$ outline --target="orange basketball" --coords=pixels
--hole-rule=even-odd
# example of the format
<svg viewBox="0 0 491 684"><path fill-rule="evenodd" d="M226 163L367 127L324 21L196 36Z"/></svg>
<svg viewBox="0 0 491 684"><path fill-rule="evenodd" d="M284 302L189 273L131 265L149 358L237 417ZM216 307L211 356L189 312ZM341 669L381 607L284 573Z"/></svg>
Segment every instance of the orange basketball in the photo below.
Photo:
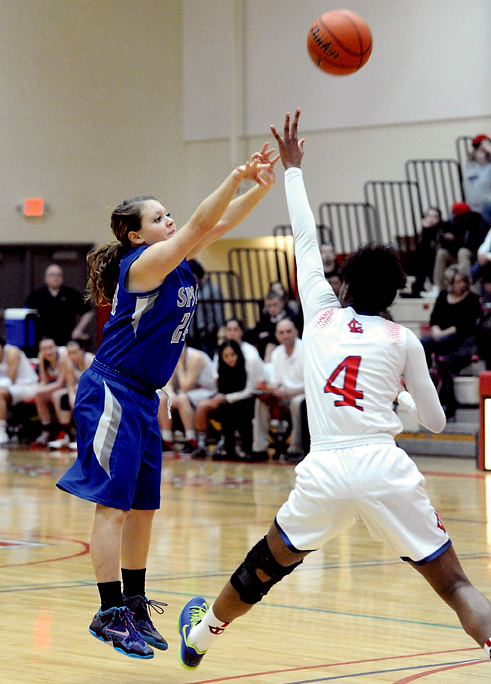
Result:
<svg viewBox="0 0 491 684"><path fill-rule="evenodd" d="M351 74L359 70L368 60L372 51L372 39L370 30L366 22L357 14L351 11L342 9L326 12L313 23L308 32L307 43L308 52L316 65L325 72L338 76Z"/></svg>

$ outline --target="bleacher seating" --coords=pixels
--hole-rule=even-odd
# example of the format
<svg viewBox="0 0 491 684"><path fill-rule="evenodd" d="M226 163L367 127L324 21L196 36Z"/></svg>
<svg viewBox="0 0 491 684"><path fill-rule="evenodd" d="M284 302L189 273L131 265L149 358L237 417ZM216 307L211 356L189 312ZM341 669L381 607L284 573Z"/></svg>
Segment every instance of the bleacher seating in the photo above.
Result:
<svg viewBox="0 0 491 684"><path fill-rule="evenodd" d="M419 189L420 199L424 211L430 207L436 207L440 209L443 220L448 220L451 216L451 208L454 202L464 202L464 195L461 164L456 160L452 159L415 159L407 161L405 166L407 180L417 183Z"/></svg>
<svg viewBox="0 0 491 684"><path fill-rule="evenodd" d="M361 202L324 202L319 207L320 222L318 226L319 239L320 243L331 242L337 254L348 255L360 246L368 242L380 240L377 232L378 224L375 207L367 203Z"/></svg>

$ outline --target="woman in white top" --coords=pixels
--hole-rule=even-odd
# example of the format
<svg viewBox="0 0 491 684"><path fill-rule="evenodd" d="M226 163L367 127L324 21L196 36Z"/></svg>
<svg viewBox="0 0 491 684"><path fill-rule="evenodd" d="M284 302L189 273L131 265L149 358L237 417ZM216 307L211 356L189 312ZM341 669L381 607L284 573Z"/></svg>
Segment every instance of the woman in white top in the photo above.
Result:
<svg viewBox="0 0 491 684"><path fill-rule="evenodd" d="M38 447L46 447L49 441L62 438L68 434L68 427L71 421L71 411L62 409L60 405L60 397L66 392L67 372L69 361L66 347L58 347L52 338L42 338L39 344L38 364L39 382L35 398L36 407L42 426L42 432L31 446Z"/></svg>
<svg viewBox="0 0 491 684"><path fill-rule="evenodd" d="M66 364L66 387L61 388L53 393L53 404L57 415L62 416L65 421L62 425L62 429L56 440L48 442L48 446L52 449L61 449L67 446L72 450L76 450L77 446L76 441L70 441L69 426L71 422L78 384L82 374L91 364L95 355L85 350L83 343L79 340L72 340L66 344L67 355L68 357ZM70 421L66 422L68 419L68 414L70 414Z"/></svg>
<svg viewBox="0 0 491 684"><path fill-rule="evenodd" d="M67 373L68 405L73 410L77 388L80 378L83 372L89 368L94 358L94 354L85 350L82 342L78 340L71 340L66 346L70 364L68 364Z"/></svg>
<svg viewBox="0 0 491 684"><path fill-rule="evenodd" d="M22 402L29 402L33 400L37 389L38 377L34 368L22 350L15 346L6 343L4 339L0 339L0 445L8 444L8 436L6 430L7 407L9 403L13 405Z"/></svg>
<svg viewBox="0 0 491 684"><path fill-rule="evenodd" d="M180 453L191 454L197 447L195 425L195 412L200 403L211 396L216 392L216 385L213 372L213 366L210 357L203 351L190 347L185 343L175 370L164 391L158 390L160 400L158 414L158 418L161 434L163 451L174 451L174 441L173 418L168 415L167 405L169 400L171 408L177 410L185 432L185 443Z"/></svg>
<svg viewBox="0 0 491 684"><path fill-rule="evenodd" d="M252 421L254 410L255 394L258 382L262 379L262 364L259 359L251 358L245 359L239 343L234 340L225 340L218 349L218 371L217 384L218 392L200 404L196 412L197 448L191 455L195 458L202 458L207 456L206 442L209 415L213 414L221 424L222 434L224 438L223 452L216 452L213 457L217 459L222 458L230 460L238 460L238 456L235 448L235 431L239 430L242 440L242 447L246 454L250 454L252 450Z"/></svg>
<svg viewBox="0 0 491 684"><path fill-rule="evenodd" d="M253 345L243 340L244 328L242 321L237 318L231 318L226 321L225 328L225 340L234 340L239 344L245 360L254 358L259 360L262 364L263 362L260 356L257 348ZM215 354L213 361L214 377L218 378L218 354Z"/></svg>

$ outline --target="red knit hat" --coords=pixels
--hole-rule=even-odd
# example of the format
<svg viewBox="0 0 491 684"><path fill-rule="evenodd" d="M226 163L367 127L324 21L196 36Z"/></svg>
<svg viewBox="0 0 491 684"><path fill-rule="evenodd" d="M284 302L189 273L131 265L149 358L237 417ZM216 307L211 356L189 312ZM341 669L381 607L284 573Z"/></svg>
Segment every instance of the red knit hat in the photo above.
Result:
<svg viewBox="0 0 491 684"><path fill-rule="evenodd" d="M471 210L468 204L464 202L460 202L458 203L454 203L452 206L452 212L454 216L462 215L462 214L470 212Z"/></svg>
<svg viewBox="0 0 491 684"><path fill-rule="evenodd" d="M489 140L488 136L484 134L479 134L472 139L472 145L474 148L478 148L480 144L483 140Z"/></svg>

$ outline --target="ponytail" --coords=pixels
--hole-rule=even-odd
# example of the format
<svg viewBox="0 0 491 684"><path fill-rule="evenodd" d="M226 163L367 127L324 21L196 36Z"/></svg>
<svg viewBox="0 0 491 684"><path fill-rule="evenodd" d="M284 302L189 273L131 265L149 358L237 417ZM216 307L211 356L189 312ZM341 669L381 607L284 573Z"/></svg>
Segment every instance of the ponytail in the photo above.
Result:
<svg viewBox="0 0 491 684"><path fill-rule="evenodd" d="M120 261L130 249L119 242L114 242L92 251L87 255L88 275L87 292L86 299L92 299L97 306L111 304L116 288L118 282Z"/></svg>

